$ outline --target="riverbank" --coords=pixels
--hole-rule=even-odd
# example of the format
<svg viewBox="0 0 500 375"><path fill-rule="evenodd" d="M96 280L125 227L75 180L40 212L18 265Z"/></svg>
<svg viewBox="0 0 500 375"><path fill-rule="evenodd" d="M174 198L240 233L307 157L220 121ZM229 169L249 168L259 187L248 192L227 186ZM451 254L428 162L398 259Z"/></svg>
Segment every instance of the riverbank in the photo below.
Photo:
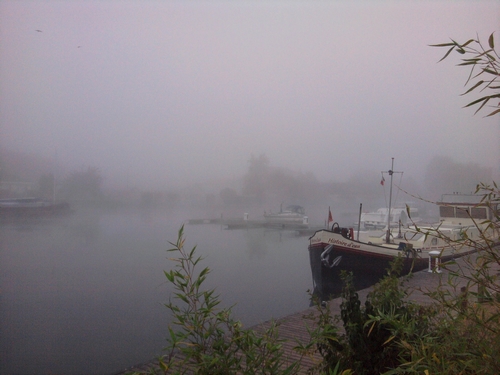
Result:
<svg viewBox="0 0 500 375"><path fill-rule="evenodd" d="M465 275L469 275L473 269L470 265L476 264L477 254L463 257L457 260L455 264L447 266L446 270L441 268L439 272L424 270L414 273L408 280L405 285L410 293L408 299L416 303L423 305L431 304L433 301L426 293L432 291L439 285L446 285L451 272L460 269ZM316 307L311 307L307 309L276 320L279 324L279 337L284 340L283 345L287 358L291 361L299 359L299 355L292 349L297 346L297 341L304 343L309 341L309 333L313 320L305 318L316 313ZM157 360L154 360L132 367L116 373L115 375L123 375L135 372L146 372L150 369L158 366ZM319 355L302 359L301 363L305 373L307 369L322 359ZM339 315L342 298L337 298L328 302L330 310L332 315ZM271 326L272 320L264 322L249 328L259 331L263 331ZM358 291L359 299L364 302L368 294L374 286ZM461 287L466 286L467 280L463 279L459 279L454 287L459 291ZM493 272L500 276L500 265L497 264ZM447 288L452 288L448 284Z"/></svg>

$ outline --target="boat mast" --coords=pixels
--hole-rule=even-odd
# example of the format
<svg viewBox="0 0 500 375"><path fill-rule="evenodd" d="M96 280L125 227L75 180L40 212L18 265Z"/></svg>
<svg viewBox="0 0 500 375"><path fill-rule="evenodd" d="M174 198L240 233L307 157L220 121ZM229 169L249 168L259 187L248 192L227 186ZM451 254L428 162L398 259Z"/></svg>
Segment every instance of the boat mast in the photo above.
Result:
<svg viewBox="0 0 500 375"><path fill-rule="evenodd" d="M362 203L360 203L359 213L358 220L358 225L357 236L356 240L359 241L359 235L361 224L362 207Z"/></svg>
<svg viewBox="0 0 500 375"><path fill-rule="evenodd" d="M392 159L392 163L391 168L390 170L386 172L382 172L382 174L384 173L388 173L390 177L390 189L389 206L387 222L386 243L390 243L390 237L391 229L390 231L391 212L392 198L393 178L393 174L396 173L404 173L402 172L398 172L394 171L394 156Z"/></svg>
<svg viewBox="0 0 500 375"><path fill-rule="evenodd" d="M57 175L57 168L58 158L57 149L55 149L54 159L53 174L53 194L52 199L55 204L56 198L56 185L57 179L56 181Z"/></svg>
<svg viewBox="0 0 500 375"><path fill-rule="evenodd" d="M390 225L391 213L392 193L393 182L394 156L392 159L392 163L391 168L388 172L390 176L390 190L389 203L388 216L388 220L386 236L386 243L390 243Z"/></svg>

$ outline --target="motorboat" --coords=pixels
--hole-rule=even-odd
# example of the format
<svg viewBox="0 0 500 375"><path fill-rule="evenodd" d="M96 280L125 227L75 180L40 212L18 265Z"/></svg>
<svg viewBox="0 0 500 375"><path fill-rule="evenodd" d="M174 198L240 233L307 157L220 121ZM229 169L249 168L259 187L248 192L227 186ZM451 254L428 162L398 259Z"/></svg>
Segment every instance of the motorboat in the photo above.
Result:
<svg viewBox="0 0 500 375"><path fill-rule="evenodd" d="M0 220L19 219L34 218L64 214L71 212L70 205L66 202L59 202L49 201L38 198L28 197L30 198L16 198L0 199Z"/></svg>
<svg viewBox="0 0 500 375"><path fill-rule="evenodd" d="M410 204L404 204L391 209L391 217L388 218L389 208L380 208L373 212L362 213L360 219L359 225L361 229L370 230L384 229L387 225L389 220L391 227L396 227L401 224L401 225L405 226L410 223L417 223L421 222L421 217L420 219L418 208ZM409 209L409 215L407 214Z"/></svg>
<svg viewBox="0 0 500 375"><path fill-rule="evenodd" d="M355 286L360 289L370 286L385 275L390 264L398 255L404 258L403 274L429 268L430 271L435 271L439 264L474 252L488 241L498 243L499 235L498 225L489 225L496 222L498 207L492 207L483 202L484 195L464 194L444 194L438 204L440 217L438 222L421 226L416 224L394 227L388 223L383 230L357 231L352 228L342 228L335 221L331 228L318 230L309 238L309 247L310 263L313 276L314 293L324 300L341 293L341 284L340 274L342 270L353 272L355 280Z"/></svg>
<svg viewBox="0 0 500 375"><path fill-rule="evenodd" d="M264 219L267 224L288 225L292 225L307 226L309 222L303 207L298 205L289 205L284 211L281 207L279 213L264 213Z"/></svg>
<svg viewBox="0 0 500 375"><path fill-rule="evenodd" d="M340 271L352 271L360 289L370 286L386 274L390 264L398 255L404 258L403 274L428 268L431 272L439 268L439 263L447 261L476 252L478 248L485 245L487 241L494 243L498 242L499 236L498 225L488 225L496 220L495 209L481 203L482 196L450 194L444 196L438 204L440 211L440 222L429 225L392 228L388 230L356 231L352 228L342 228L335 222L330 229L317 230L310 239L309 253L315 293L326 299L332 295L338 295L341 290ZM386 240L389 232L389 241Z"/></svg>

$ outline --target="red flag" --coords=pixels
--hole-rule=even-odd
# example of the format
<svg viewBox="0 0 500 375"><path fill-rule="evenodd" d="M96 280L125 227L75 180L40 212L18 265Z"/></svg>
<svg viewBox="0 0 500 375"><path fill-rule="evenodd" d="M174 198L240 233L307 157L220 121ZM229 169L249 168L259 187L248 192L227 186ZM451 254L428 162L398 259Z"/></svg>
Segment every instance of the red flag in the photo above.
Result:
<svg viewBox="0 0 500 375"><path fill-rule="evenodd" d="M329 206L328 224L329 223L333 221L333 219L332 214Z"/></svg>
<svg viewBox="0 0 500 375"><path fill-rule="evenodd" d="M382 175L382 179L380 183L383 187L384 185L385 179Z"/></svg>

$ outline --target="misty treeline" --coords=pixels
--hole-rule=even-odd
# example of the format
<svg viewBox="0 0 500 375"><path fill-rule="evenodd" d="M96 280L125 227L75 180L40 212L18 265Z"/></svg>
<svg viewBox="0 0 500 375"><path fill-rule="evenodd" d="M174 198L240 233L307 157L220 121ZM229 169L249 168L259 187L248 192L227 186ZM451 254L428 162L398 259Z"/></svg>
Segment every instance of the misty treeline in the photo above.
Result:
<svg viewBox="0 0 500 375"><path fill-rule="evenodd" d="M190 204L210 208L214 215L234 207L234 212L247 212L250 207L257 207L259 212L266 209L279 212L280 207L292 204L303 205L308 212L314 207L321 207L322 211L329 205L338 210L355 211L361 202L367 209L375 209L386 205L388 191L387 186L380 186L380 171L356 170L346 181L321 181L310 172L297 172L278 166L274 166L266 155L250 156L246 171L234 186L206 186L201 183L181 189L166 186L151 190L141 190L137 188L112 189L106 188L106 177L97 166L84 167L56 176L50 162L34 155L1 151L0 156L0 198L24 196L33 196L48 199L66 200L72 202L111 202L115 205L134 204L145 208L162 207L177 207ZM435 156L427 166L423 178L419 179L412 176L411 171L405 171L404 179L394 178L394 184L416 197L410 197L397 188L397 194L402 201L415 201L417 196L433 201L440 200L441 194L455 192L472 193L479 182L488 182L492 180L492 170L473 163L460 163L443 156Z"/></svg>

